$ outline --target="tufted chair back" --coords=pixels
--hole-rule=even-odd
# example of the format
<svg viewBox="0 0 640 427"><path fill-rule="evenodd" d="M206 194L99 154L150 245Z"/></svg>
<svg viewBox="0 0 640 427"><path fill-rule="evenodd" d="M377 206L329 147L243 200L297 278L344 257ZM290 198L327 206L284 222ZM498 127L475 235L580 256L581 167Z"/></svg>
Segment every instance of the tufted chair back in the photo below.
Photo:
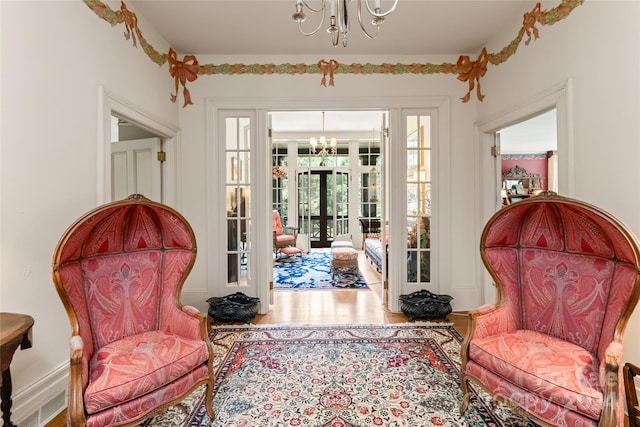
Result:
<svg viewBox="0 0 640 427"><path fill-rule="evenodd" d="M518 317L512 319L514 328L534 330L574 343L602 358L605 348L612 340L619 321L630 303L638 299L635 290L639 262L637 248L625 229L598 210L584 204L578 205L548 194L534 203L516 203L507 211L503 212L487 224L482 239L481 254L485 265L505 294L504 304L514 304Z"/></svg>
<svg viewBox="0 0 640 427"><path fill-rule="evenodd" d="M481 257L498 290L498 304L483 306L470 314L469 332L462 349L463 392L468 393L467 381L478 382L495 395L521 407L538 422L544 425L614 425L622 420L624 399L622 369L623 338L626 325L640 295L640 251L637 239L624 224L605 211L587 203L547 192L502 208L485 224L480 243Z"/></svg>
<svg viewBox="0 0 640 427"><path fill-rule="evenodd" d="M188 222L176 211L166 206L149 200L140 195L133 195L127 199L98 207L77 220L63 235L54 253L52 270L55 284L69 317L72 329L72 351L81 347L79 366L81 392L85 394L90 381L97 381L98 373L91 368L124 343L136 343L137 337L141 337L141 342L156 338L166 343L175 340L175 346L193 346L192 354L201 354L193 367L181 366L183 372L198 372L202 377L193 380L213 382L206 370L211 366L205 319L192 307L182 306L179 302L181 288L195 261L197 248L194 233ZM89 415L103 411L102 418L96 417L95 425L108 425L116 421L125 411L116 408L118 402L95 403L95 409L83 408ZM135 419L152 409L139 391L129 396L130 416ZM163 360L167 367L150 358L148 363L156 365L154 369L176 370L171 359ZM150 385L155 379L144 380L145 371L130 380L146 381L149 390L160 389L165 384ZM117 378L103 378L102 382L112 387ZM178 397L171 394L179 388L174 385L164 397ZM107 389L94 393L105 400ZM177 374L169 373L165 381L174 381ZM99 367L101 374L110 367ZM142 367L142 358L138 358L138 368ZM158 395L149 398L157 403ZM193 369L202 365L201 372ZM96 356L104 348L103 356ZM144 355L145 360L152 355Z"/></svg>

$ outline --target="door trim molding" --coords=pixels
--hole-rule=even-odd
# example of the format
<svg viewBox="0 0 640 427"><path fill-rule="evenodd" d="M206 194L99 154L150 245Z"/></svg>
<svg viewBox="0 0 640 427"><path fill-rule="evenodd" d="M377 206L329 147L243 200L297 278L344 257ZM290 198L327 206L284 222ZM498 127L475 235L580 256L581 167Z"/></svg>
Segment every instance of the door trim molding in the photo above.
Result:
<svg viewBox="0 0 640 427"><path fill-rule="evenodd" d="M179 194L177 190L179 186L179 161L181 132L178 127L163 122L127 100L120 97L102 86L98 86L98 90L97 151L97 204L100 205L111 201L111 114L128 120L133 124L155 134L163 139L163 149L168 155L163 167L162 178L162 202L179 210L180 205Z"/></svg>
<svg viewBox="0 0 640 427"><path fill-rule="evenodd" d="M479 241L485 222L496 212L495 178L498 172L493 165L489 152L494 140L494 134L501 129L526 120L555 107L557 114L558 191L560 194L573 197L575 180L574 165L574 150L573 87L572 78L562 82L490 117L476 122L474 126L475 143L474 148L475 163L477 168L477 176L475 192L478 196L476 200L477 210L475 229L476 233L476 241ZM485 270L478 256L476 266L476 276L482 285L480 289L482 304L490 304L495 302L495 290L491 278Z"/></svg>

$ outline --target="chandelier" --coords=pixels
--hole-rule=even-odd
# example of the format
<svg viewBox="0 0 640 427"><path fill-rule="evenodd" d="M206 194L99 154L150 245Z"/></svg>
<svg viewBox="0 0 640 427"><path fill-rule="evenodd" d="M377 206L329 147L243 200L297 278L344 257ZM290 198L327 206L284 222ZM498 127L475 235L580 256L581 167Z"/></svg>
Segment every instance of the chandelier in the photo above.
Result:
<svg viewBox="0 0 640 427"><path fill-rule="evenodd" d="M323 163L325 158L330 154L332 155L336 154L337 148L337 141L335 137L332 137L328 143L324 135L325 129L325 112L322 112L322 131L323 135L319 139L319 147L318 145L318 141L315 137L311 137L309 142L311 146L311 152L322 157L322 161Z"/></svg>
<svg viewBox="0 0 640 427"><path fill-rule="evenodd" d="M322 0L321 5L318 9L315 9L308 4L306 0L297 0L296 5L296 12L292 15L293 20L297 23L299 32L305 36L310 36L316 34L324 24L325 18L326 2L330 1L330 10L329 25L326 30L330 34L333 46L337 46L341 37L342 44L345 48L347 45L350 27L349 15L347 5L352 0ZM395 0L391 8L386 12L381 12L380 0L374 0L374 5L373 10L369 4L369 0L364 0L367 11L371 17L371 25L375 28L375 32L371 33L366 29L362 19L362 0L357 0L357 12L358 22L362 31L368 38L373 39L377 37L381 26L387 16L395 10L398 0ZM307 19L303 9L306 8L313 13L321 13L321 20L317 27L311 32L305 32L302 28L302 23Z"/></svg>

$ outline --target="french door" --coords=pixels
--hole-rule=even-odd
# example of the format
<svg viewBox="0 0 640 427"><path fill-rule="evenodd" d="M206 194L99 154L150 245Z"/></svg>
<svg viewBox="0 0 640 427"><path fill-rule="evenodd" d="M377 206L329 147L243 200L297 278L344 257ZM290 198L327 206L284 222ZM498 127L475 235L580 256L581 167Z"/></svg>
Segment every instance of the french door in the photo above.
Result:
<svg viewBox="0 0 640 427"><path fill-rule="evenodd" d="M338 168L314 168L297 171L298 199L298 223L300 230L300 234L307 237L311 248L322 248L329 247L334 240L345 240L349 238L349 181L350 177L348 169Z"/></svg>

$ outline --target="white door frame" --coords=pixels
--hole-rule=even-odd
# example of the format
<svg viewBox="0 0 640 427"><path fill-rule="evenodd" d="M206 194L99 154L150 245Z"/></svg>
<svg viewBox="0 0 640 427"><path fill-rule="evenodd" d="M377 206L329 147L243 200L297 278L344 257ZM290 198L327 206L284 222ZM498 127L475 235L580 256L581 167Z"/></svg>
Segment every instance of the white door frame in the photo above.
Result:
<svg viewBox="0 0 640 427"><path fill-rule="evenodd" d="M164 123L136 106L132 103L99 86L98 91L98 108L97 191L97 204L100 205L111 201L111 116L114 115L122 118L158 136L163 138L163 149L166 154L166 160L163 165L162 176L162 202L179 210L180 205L179 195L177 191L179 187L179 176L178 169L179 161L181 131L177 127Z"/></svg>
<svg viewBox="0 0 640 427"><path fill-rule="evenodd" d="M475 226L477 232L476 241L479 242L484 225L496 211L496 201L500 196L496 194L496 189L500 188L497 178L500 172L496 170L496 161L491 155L491 149L495 140L495 133L504 128L526 120L550 109L555 108L557 113L558 193L572 198L574 191L573 119L572 86L572 79L567 80L546 90L519 104L505 110L488 119L475 122L475 134L476 140L474 154L479 178L476 182L476 192L479 196L479 208ZM495 303L496 293L491 278L485 270L482 262L478 262L476 274L481 284L482 298L482 304L491 304Z"/></svg>
<svg viewBox="0 0 640 427"><path fill-rule="evenodd" d="M400 110L407 108L437 108L439 112L439 143L448 148L450 139L450 97L440 97L373 97L339 98L334 97L318 98L253 98L231 97L207 97L205 106L207 127L206 140L208 169L216 164L218 139L215 122L221 110L251 110L257 113L257 127L255 137L257 141L267 141L267 112L281 110L389 110L391 115L389 127L400 129ZM270 169L265 161L255 169L256 175L252 175L252 183L263 183L264 189L252 193L257 197L252 201L253 221L257 230L261 230L262 236L251 236L255 239L254 254L270 254L272 241L271 234L271 194L268 187L271 182ZM216 265L216 256L220 251L217 245L227 244L216 237L217 222L219 207L216 203L219 198L219 182L208 178L207 203L207 213L210 243L208 265ZM270 277L272 265L271 258L258 255L254 261L256 280L264 285L258 286L257 296L262 301L269 301L269 288L262 282ZM390 246L401 247L405 209L390 209L388 220L391 227L398 227L398 231L391 230ZM389 310L399 312L399 303L398 298L402 291L403 278L399 274L398 268L389 272ZM208 280L208 295L216 295L225 292L215 280ZM257 144L256 148L262 155L255 158L269 158L267 144ZM406 177L390 177L390 185L401 185L394 180L401 180L402 186L406 185ZM269 308L267 304L261 304L260 313L267 313ZM393 143L394 135L389 135L389 144ZM443 177L448 176L449 171L442 170Z"/></svg>

